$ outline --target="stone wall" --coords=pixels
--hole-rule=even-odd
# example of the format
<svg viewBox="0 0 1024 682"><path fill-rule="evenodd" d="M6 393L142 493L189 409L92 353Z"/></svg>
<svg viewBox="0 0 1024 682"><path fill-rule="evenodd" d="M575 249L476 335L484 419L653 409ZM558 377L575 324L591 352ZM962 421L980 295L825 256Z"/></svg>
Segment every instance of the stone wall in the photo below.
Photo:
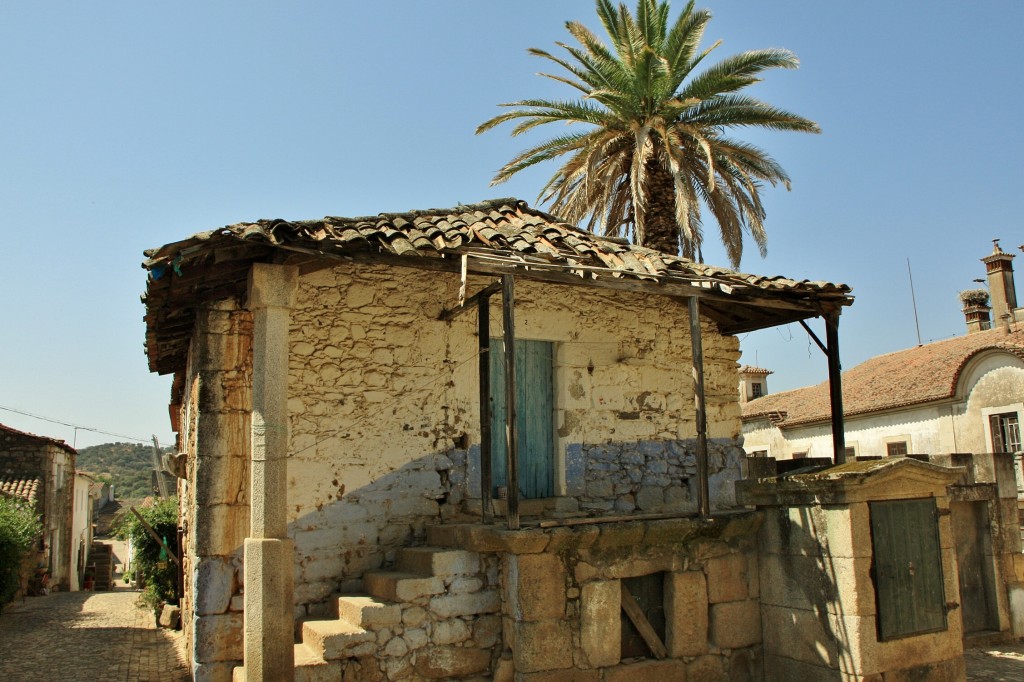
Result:
<svg viewBox="0 0 1024 682"><path fill-rule="evenodd" d="M186 477L179 482L180 523L183 529L184 578L182 612L187 658L197 682L231 680L232 669L242 661L243 599L243 543L249 528L249 430L251 403L251 315L231 299L208 305L199 312L191 346L179 417L178 448L188 454Z"/></svg>
<svg viewBox="0 0 1024 682"><path fill-rule="evenodd" d="M761 680L761 626L759 606L759 573L756 546L760 517L757 513L741 513L707 520L689 519L639 520L513 531L494 527L449 525L430 529L431 542L464 547L499 557L504 644L497 651L494 680L525 682L576 680L615 682L676 679L748 681ZM653 656L624 659L620 653L623 617L621 580L653 574L664 581L665 637L668 658L658 661Z"/></svg>
<svg viewBox="0 0 1024 682"><path fill-rule="evenodd" d="M958 471L905 458L893 458L872 462L859 462L776 479L744 480L737 491L742 502L758 506L765 514L759 543L761 620L764 628L764 669L766 679L829 682L857 679L964 680L961 616L959 610L948 610L944 627L883 638L880 634L879 580L873 571L884 562L874 554L871 504L881 501L935 501L937 526L921 528L920 533L936 533L939 552L918 564L917 575L941 575L939 596L944 604L958 604L958 574L947 487L957 479ZM935 609L934 601L926 602L921 584L905 581L902 585L908 611Z"/></svg>
<svg viewBox="0 0 1024 682"><path fill-rule="evenodd" d="M367 682L394 680L479 679L493 669L493 663L500 649L502 624L497 557L463 550L436 551L430 548L402 549L401 568L412 573L368 572L364 578L366 590L377 597L343 596L337 600L341 617L360 622L365 632L349 639L345 657L337 663L337 673L322 677L334 679L355 679ZM303 629L303 641L318 643L318 632L311 622ZM335 654L328 643L323 649L329 659Z"/></svg>
<svg viewBox="0 0 1024 682"><path fill-rule="evenodd" d="M363 572L387 562L397 549L421 538L424 524L454 518L463 499L480 495L472 456L479 453L476 319L472 312L447 323L437 320L441 310L458 302L458 276L385 266L354 264L302 275L292 323L289 398L292 440L289 468L289 514L297 548L295 594L300 614L320 612L337 586L354 586ZM668 298L517 281L516 300L517 337L554 343L555 491L589 510L691 508L695 495L684 480L691 477L695 417L691 384L689 324L685 305ZM712 448L719 507L731 505L731 480L738 477L739 409L736 402L737 339L719 335L711 323L703 324L710 435L719 439ZM588 456L620 459L632 457L639 446L656 470L662 461L666 472L620 486L610 497L587 492ZM466 290L470 295L492 281L471 276ZM500 315L492 314L491 336L501 336Z"/></svg>
<svg viewBox="0 0 1024 682"><path fill-rule="evenodd" d="M50 571L50 584L53 589L70 590L72 529L74 494L75 456L74 451L56 444L45 438L0 429L0 477L19 478L40 478L40 484L36 494L36 509L42 515L45 552L38 559L46 563Z"/></svg>

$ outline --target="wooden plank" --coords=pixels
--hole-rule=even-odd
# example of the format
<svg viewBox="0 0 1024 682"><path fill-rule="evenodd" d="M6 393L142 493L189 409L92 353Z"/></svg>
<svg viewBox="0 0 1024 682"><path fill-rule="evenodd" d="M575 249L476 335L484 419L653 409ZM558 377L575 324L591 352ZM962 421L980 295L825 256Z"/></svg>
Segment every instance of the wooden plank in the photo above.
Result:
<svg viewBox="0 0 1024 682"><path fill-rule="evenodd" d="M631 522L645 520L656 520L678 518L690 518L695 515L690 512L670 512L667 513L633 514L625 515L603 516L580 518L543 520L535 525L540 528L567 527L581 525L591 525L604 523Z"/></svg>
<svg viewBox="0 0 1024 682"><path fill-rule="evenodd" d="M505 396L507 477L507 525L510 530L519 530L518 442L516 404L514 294L514 280L512 275L503 275L502 280L503 325L505 360Z"/></svg>
<svg viewBox="0 0 1024 682"><path fill-rule="evenodd" d="M698 286L682 281L683 275L671 275L659 281L634 279L627 271L616 277L611 271L597 277L582 277L571 272L572 266L559 264L523 263L487 261L471 258L468 267L468 274L499 276L514 274L532 280L580 286L603 288L679 297L698 296L703 300L716 301L733 305L773 308L807 313L809 318L820 315L818 299L836 300L842 305L852 305L852 296L840 293L786 292L773 292L752 287L731 284L732 294L713 288ZM460 271L459 261L454 258L423 257L419 258L399 257L384 253L353 252L342 255L327 253L317 255L350 261L376 263L455 273ZM297 252L318 253L313 250L290 246L280 246Z"/></svg>
<svg viewBox="0 0 1024 682"><path fill-rule="evenodd" d="M622 607L651 651L657 659L663 659L667 657L668 653L665 646L629 590L624 581L620 581L621 591L621 601Z"/></svg>
<svg viewBox="0 0 1024 682"><path fill-rule="evenodd" d="M438 318L443 321L450 321L456 318L463 313L476 307L484 300L488 300L494 294L501 290L502 286L501 281L493 283L470 297L462 304L449 309L443 309Z"/></svg>
<svg viewBox="0 0 1024 682"><path fill-rule="evenodd" d="M554 497L554 466L553 445L554 441L553 374L553 346L550 342L530 340L517 340L516 372L517 388L517 409L520 479L521 492L527 500Z"/></svg>
<svg viewBox="0 0 1024 682"><path fill-rule="evenodd" d="M478 301L478 337L479 405L481 440L480 445L481 493L482 519L486 525L492 522L491 500L493 487L492 464L491 433L491 349L489 327L489 316L490 302L488 297L481 297Z"/></svg>
<svg viewBox="0 0 1024 682"><path fill-rule="evenodd" d="M689 297L689 308L692 366L692 375L696 415L697 441L698 510L701 517L706 518L710 515L708 454L707 441L707 422L702 339L702 333L700 321L700 305L697 297Z"/></svg>
<svg viewBox="0 0 1024 682"><path fill-rule="evenodd" d="M177 555L165 544L163 540L146 520L141 515L134 507L129 507L129 510L133 513L150 536L166 551L168 555L176 564L180 565L180 561Z"/></svg>
<svg viewBox="0 0 1024 682"><path fill-rule="evenodd" d="M839 310L825 313L830 402L834 463L841 464L846 462L845 431L841 377L841 366L839 353L838 334Z"/></svg>

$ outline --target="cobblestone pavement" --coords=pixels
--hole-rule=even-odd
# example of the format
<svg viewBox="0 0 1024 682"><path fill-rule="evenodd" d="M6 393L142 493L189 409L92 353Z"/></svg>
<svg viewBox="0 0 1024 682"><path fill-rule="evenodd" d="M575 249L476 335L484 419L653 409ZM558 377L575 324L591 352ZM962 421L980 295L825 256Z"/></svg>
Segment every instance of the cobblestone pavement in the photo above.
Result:
<svg viewBox="0 0 1024 682"><path fill-rule="evenodd" d="M135 606L139 591L122 586L110 592L67 592L27 598L8 605L0 616L0 680L31 682L184 682L190 679L185 667L180 633L156 628L153 613Z"/></svg>
<svg viewBox="0 0 1024 682"><path fill-rule="evenodd" d="M1024 682L1024 641L1011 644L993 645L984 648L970 649L965 652L968 682Z"/></svg>

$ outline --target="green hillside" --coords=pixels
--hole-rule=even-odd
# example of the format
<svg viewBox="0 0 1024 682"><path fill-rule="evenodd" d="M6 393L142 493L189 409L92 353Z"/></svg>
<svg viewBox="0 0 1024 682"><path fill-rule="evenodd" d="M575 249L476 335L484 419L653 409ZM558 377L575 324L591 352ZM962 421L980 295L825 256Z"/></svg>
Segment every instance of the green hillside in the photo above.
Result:
<svg viewBox="0 0 1024 682"><path fill-rule="evenodd" d="M153 494L151 483L152 461L152 446L147 444L122 442L97 445L78 449L76 469L109 478L114 488L115 497L119 499L141 498ZM166 447L161 449L162 453L172 452L174 448Z"/></svg>

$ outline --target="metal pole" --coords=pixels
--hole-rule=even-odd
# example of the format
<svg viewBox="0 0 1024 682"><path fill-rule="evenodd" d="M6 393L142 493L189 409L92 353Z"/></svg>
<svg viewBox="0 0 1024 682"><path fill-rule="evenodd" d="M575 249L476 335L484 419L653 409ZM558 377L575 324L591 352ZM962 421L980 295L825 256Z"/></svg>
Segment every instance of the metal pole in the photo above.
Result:
<svg viewBox="0 0 1024 682"><path fill-rule="evenodd" d="M692 358L692 374L695 404L697 439L698 502L698 510L701 517L706 518L710 515L707 433L706 398L705 394L702 339L699 311L699 301L695 295L688 299Z"/></svg>
<svg viewBox="0 0 1024 682"><path fill-rule="evenodd" d="M478 303L479 401L481 442L480 447L480 463L482 520L486 525L492 522L491 502L492 498L492 455L491 444L492 434L491 425L492 415L490 395L491 390L490 371L489 298L481 297Z"/></svg>
<svg viewBox="0 0 1024 682"><path fill-rule="evenodd" d="M841 378L841 366L839 354L838 329L839 311L831 311L824 314L826 326L826 341L828 352L828 362L829 384L833 447L834 453L834 463L838 465L846 462L845 434Z"/></svg>
<svg viewBox="0 0 1024 682"><path fill-rule="evenodd" d="M519 530L518 448L516 398L514 313L514 281L512 275L502 275L503 299L503 326L506 401L506 441L507 471L507 523L510 530Z"/></svg>

